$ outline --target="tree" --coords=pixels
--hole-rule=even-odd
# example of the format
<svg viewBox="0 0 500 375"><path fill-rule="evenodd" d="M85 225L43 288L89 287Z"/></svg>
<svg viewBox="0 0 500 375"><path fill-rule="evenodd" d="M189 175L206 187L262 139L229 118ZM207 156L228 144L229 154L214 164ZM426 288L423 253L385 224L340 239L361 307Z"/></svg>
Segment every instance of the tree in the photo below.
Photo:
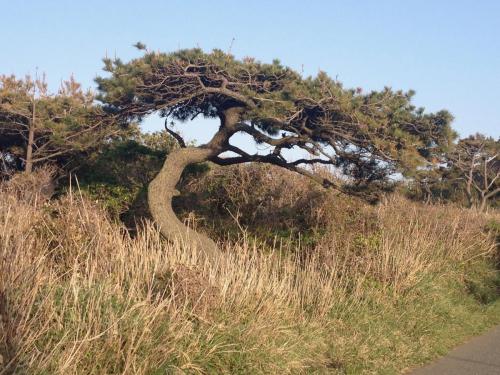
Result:
<svg viewBox="0 0 500 375"><path fill-rule="evenodd" d="M452 133L449 124L451 117L447 111L429 114L411 104L412 92L393 91L389 88L364 94L361 89L346 89L337 81L330 78L322 71L315 77L305 78L276 60L269 65L250 58L239 60L219 50L207 54L199 49L182 50L172 53L148 52L141 43L137 48L145 50L144 56L125 63L118 59L104 59L105 69L111 75L97 78L100 96L109 114L124 122L135 121L155 112L163 117L184 121L200 116L220 119L220 127L209 143L196 147L181 147L168 155L162 169L149 186L148 198L151 214L166 237L180 237L183 241L194 244L211 256L216 252L216 246L209 238L184 226L175 215L171 205L172 198L177 194L176 185L185 167L190 164L209 161L222 165L256 162L273 164L307 176L326 187L333 188L349 194L360 193L364 187L386 179L392 173L408 171L423 160L427 149L443 147L449 140ZM268 155L250 154L230 143L230 138L239 131L250 135L256 142L269 145L271 150ZM313 164L331 165L341 170L349 179L344 183L327 179L307 167ZM312 157L290 161L283 156L282 151L293 148L308 152ZM183 145L182 137L166 128ZM224 152L231 152L233 156L223 157Z"/></svg>
<svg viewBox="0 0 500 375"><path fill-rule="evenodd" d="M0 79L0 152L4 174L10 169L31 172L35 164L55 162L62 166L68 164L71 160L71 156L95 146L107 138L122 130L110 122L108 117L104 116L101 109L95 105L92 93L83 91L80 85L72 78L63 82L57 94L53 95L49 94L45 80L37 78L33 79L28 76L23 79L18 79L14 76L8 76L2 75Z"/></svg>
<svg viewBox="0 0 500 375"><path fill-rule="evenodd" d="M450 167L456 171L465 185L465 190L470 207L475 206L482 211L486 208L488 201L500 195L500 141L480 134L477 134L460 140L457 144L455 148L450 154Z"/></svg>

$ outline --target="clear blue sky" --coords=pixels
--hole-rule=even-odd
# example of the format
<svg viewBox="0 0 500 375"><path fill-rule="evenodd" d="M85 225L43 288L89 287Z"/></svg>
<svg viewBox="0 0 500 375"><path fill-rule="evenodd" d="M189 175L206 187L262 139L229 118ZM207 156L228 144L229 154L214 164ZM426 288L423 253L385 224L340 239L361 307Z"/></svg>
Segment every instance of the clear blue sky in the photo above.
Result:
<svg viewBox="0 0 500 375"><path fill-rule="evenodd" d="M140 40L152 49L166 51L197 46L207 50L214 48L229 49L233 37L232 52L238 57L253 56L265 62L278 57L283 63L310 75L321 69L336 77L348 87L361 87L367 90L391 86L396 89L416 89L415 103L432 111L446 108L456 117L454 125L461 135L482 132L496 137L500 136L500 0L435 0L405 1L397 0L320 1L268 0L240 1L212 0L116 1L0 0L0 73L21 75L34 72L36 67L46 73L52 89L56 89L60 81L72 74L86 87L94 87L94 76L101 74L102 58L106 53L127 60L140 54L131 45ZM205 139L206 130L186 131L199 139ZM162 127L158 121L152 120L144 125L149 130Z"/></svg>

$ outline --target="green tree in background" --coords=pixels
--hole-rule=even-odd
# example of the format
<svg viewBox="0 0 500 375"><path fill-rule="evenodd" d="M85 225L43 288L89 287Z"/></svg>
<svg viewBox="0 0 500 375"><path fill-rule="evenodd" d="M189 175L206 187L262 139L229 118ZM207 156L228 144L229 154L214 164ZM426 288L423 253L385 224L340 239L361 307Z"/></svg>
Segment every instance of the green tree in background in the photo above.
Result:
<svg viewBox="0 0 500 375"><path fill-rule="evenodd" d="M90 92L84 92L79 84L72 78L62 83L59 91L55 94L50 94L44 79L27 77L23 79L2 75L0 79L0 153L3 173L7 173L11 170L23 170L30 173L34 166L46 163L54 163L62 167L70 168L71 162L76 154L94 148L124 130L110 122L108 117L103 116L100 107L94 104L94 95Z"/></svg>
<svg viewBox="0 0 500 375"><path fill-rule="evenodd" d="M462 205L483 210L488 206L496 206L500 193L500 141L481 134L475 134L453 143L448 151L435 156L432 162L423 167L416 169L409 180L409 196L414 199L421 200L427 203L436 202L452 202Z"/></svg>
<svg viewBox="0 0 500 375"><path fill-rule="evenodd" d="M460 140L453 151L449 154L450 164L451 167L463 182L466 195L470 206L476 207L480 210L484 210L487 206L489 202L494 200L500 196L500 139L496 140L481 134L476 134Z"/></svg>
<svg viewBox="0 0 500 375"><path fill-rule="evenodd" d="M126 63L118 59L105 59L105 69L110 75L96 79L101 93L99 97L113 117L125 123L134 122L155 112L161 116L184 121L200 116L220 119L220 128L208 143L197 147L180 147L169 154L162 169L149 186L148 199L151 213L165 236L182 238L214 256L217 248L209 238L187 228L179 221L171 207L172 198L177 194L176 185L184 169L190 164L210 161L222 165L256 162L273 164L307 176L321 184L349 194L361 192L363 187L386 179L393 173L410 171L422 162L430 150L446 147L454 135L450 127L451 116L445 111L429 114L411 104L412 92L394 91L390 88L364 93L360 90L345 89L340 83L321 72L315 77L306 78L277 61L267 65L250 58L239 60L219 50L207 54L199 49L182 50L174 53L149 52L141 43L137 48L145 50L144 56ZM250 154L230 143L230 137L239 132L248 134L258 143L270 145L270 151L267 155ZM341 170L346 177L345 181L330 180L306 167L313 164L331 165ZM308 152L312 157L288 161L282 151L293 148ZM184 146L181 137L175 133L175 138ZM223 156L227 152L231 152L233 156Z"/></svg>

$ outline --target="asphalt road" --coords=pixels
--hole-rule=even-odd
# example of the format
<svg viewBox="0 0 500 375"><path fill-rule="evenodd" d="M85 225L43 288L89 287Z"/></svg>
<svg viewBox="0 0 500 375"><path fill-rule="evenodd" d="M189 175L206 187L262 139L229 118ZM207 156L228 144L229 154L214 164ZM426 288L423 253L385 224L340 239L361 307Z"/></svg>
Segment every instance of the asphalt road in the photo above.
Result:
<svg viewBox="0 0 500 375"><path fill-rule="evenodd" d="M416 370L410 373L412 375L500 375L500 326L483 335L476 337L464 344L456 348L444 357L422 368Z"/></svg>

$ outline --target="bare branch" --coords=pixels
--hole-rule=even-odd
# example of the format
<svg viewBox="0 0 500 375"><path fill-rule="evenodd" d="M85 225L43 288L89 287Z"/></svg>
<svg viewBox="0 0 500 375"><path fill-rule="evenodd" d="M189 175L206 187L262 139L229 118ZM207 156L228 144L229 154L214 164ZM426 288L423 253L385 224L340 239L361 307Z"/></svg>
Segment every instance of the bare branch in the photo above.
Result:
<svg viewBox="0 0 500 375"><path fill-rule="evenodd" d="M186 148L186 144L183 138L177 133L169 128L167 123L168 119L166 118L165 120L164 127L167 132L176 140L181 148Z"/></svg>

